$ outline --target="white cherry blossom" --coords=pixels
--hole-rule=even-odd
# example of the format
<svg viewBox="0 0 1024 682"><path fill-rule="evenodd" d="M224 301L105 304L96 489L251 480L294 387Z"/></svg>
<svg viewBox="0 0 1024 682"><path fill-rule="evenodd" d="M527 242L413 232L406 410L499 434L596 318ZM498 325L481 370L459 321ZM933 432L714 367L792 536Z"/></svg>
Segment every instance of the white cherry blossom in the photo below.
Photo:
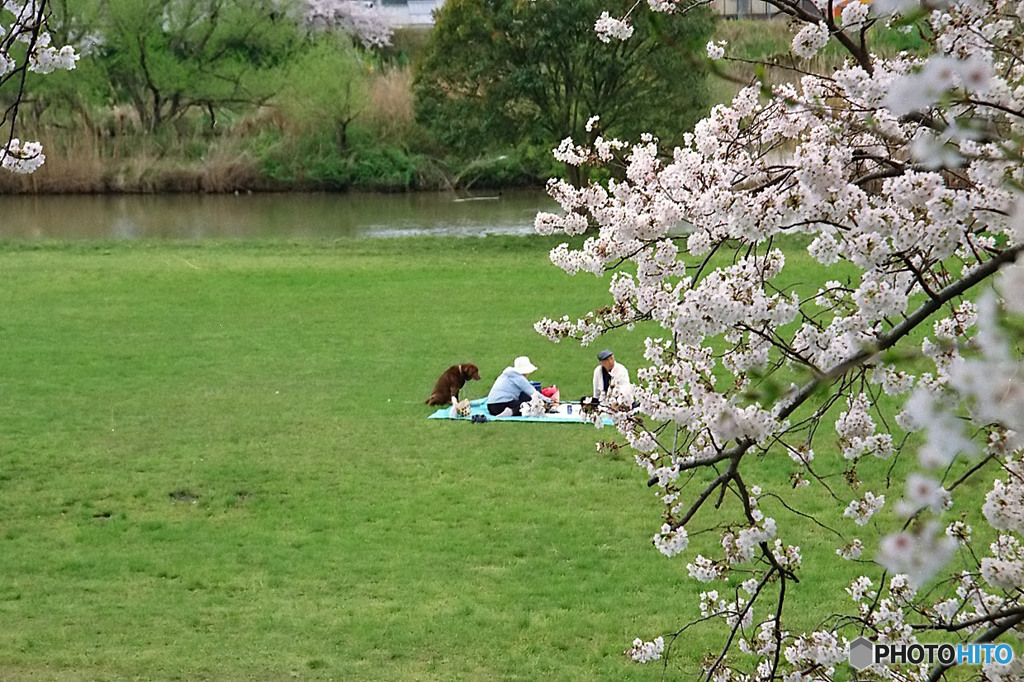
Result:
<svg viewBox="0 0 1024 682"><path fill-rule="evenodd" d="M633 33L633 27L629 24L628 20L620 19L610 16L608 12L603 12L595 24L595 31L599 39L608 44L612 39L623 40L627 40Z"/></svg>
<svg viewBox="0 0 1024 682"><path fill-rule="evenodd" d="M553 264L572 275L604 277L608 304L593 311L558 312L534 325L547 338L589 344L625 329L647 331L633 397L613 413L615 425L662 508L653 545L682 563L691 579L721 588L703 592L689 614L721 620L733 635L702 659L699 672L709 680L845 680L846 644L865 632L887 642L970 641L1020 611L1024 574L1018 536L1024 531L1024 373L1018 316L1024 309L1024 266L1016 262L1024 246L1024 114L1024 4L1017 0L928 3L845 3L838 18L823 0L793 9L792 3L776 3L794 22L792 71L775 71L714 108L671 150L649 135L628 143L593 135L595 141L564 140L554 154L564 164L607 167L612 180L580 187L553 180L547 188L561 210L537 216L537 232L567 237L549 253ZM806 589L804 570L841 557L864 571L849 587L853 610L833 619L795 624L783 594ZM934 37L927 54L880 57L861 45L861 30L895 10L912 29ZM849 54L846 61L824 73L813 60L831 39ZM887 672L873 666L867 674L888 679L928 679L929 669L900 664ZM626 37L630 17L598 19L603 40ZM830 496L832 507L803 510L808 491ZM668 655L640 638L632 659ZM797 532L794 511L815 531L814 543ZM689 545L708 530L717 533L717 547ZM650 2L657 11L686 12L683 3ZM711 59L724 58L724 46L713 41L704 48ZM808 281L807 271L828 268L827 282ZM784 613L785 633L766 614ZM997 537L987 553L975 539ZM818 536L835 541L823 554ZM1015 674L991 668L991 678Z"/></svg>

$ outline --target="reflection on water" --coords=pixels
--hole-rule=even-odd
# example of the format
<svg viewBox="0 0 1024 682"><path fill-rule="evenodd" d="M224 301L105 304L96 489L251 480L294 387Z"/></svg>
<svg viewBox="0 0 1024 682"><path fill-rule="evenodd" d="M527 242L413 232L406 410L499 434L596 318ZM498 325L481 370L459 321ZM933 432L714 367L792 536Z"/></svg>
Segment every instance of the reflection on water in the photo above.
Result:
<svg viewBox="0 0 1024 682"><path fill-rule="evenodd" d="M394 237L424 235L453 236L482 236L492 234L531 234L537 211L554 211L558 206L541 191L520 191L469 197L437 193L393 194L269 194L215 195L0 196L0 239L202 239L376 237Z"/></svg>

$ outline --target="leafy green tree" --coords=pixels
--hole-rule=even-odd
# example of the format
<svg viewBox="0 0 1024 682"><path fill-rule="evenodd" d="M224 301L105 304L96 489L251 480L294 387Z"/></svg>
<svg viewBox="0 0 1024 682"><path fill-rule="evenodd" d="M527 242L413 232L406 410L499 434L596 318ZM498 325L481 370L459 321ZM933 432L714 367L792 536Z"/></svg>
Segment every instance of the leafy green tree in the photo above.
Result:
<svg viewBox="0 0 1024 682"><path fill-rule="evenodd" d="M92 0L95 4L81 10L83 16L92 16L95 22L96 58L103 64L116 100L130 101L146 129L155 130L197 108L207 112L212 126L219 112L262 103L279 91L283 78L282 68L302 40L294 14L274 0Z"/></svg>
<svg viewBox="0 0 1024 682"><path fill-rule="evenodd" d="M293 60L288 69L288 81L276 103L287 117L306 131L328 131L334 139L340 153L347 145L349 126L362 110L366 102L370 66L365 56L352 46L350 41L335 34L326 34L312 41L306 49Z"/></svg>
<svg viewBox="0 0 1024 682"><path fill-rule="evenodd" d="M585 127L589 117L600 114L602 135L633 139L645 130L674 141L704 114L707 106L706 74L694 55L701 53L714 28L714 15L702 9L677 17L644 12L636 15L633 37L627 41L601 42L595 33L595 22L603 11L624 14L633 3L621 0L449 0L438 13L431 39L417 67L414 85L418 119L445 144L462 153L512 144L551 145L569 136L581 141L588 139Z"/></svg>

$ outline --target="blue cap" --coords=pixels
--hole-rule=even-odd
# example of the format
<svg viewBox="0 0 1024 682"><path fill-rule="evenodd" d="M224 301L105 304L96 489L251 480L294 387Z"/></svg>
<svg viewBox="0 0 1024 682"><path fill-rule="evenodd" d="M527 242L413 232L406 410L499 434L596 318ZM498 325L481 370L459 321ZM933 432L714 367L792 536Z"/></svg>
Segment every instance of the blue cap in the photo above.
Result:
<svg viewBox="0 0 1024 682"><path fill-rule="evenodd" d="M605 360L613 355L611 350L606 349L599 352L597 358L601 361Z"/></svg>

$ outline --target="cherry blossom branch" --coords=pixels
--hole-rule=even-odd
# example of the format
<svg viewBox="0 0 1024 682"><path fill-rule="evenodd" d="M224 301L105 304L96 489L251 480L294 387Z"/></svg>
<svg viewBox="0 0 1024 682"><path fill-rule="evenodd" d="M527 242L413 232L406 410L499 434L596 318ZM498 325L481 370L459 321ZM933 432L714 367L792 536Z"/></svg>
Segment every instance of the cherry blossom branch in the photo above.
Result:
<svg viewBox="0 0 1024 682"><path fill-rule="evenodd" d="M993 626L980 635L973 643L987 643L991 642L1004 633L1024 622L1024 608L1021 608L1003 622ZM932 669L927 682L937 682L942 678L945 671L954 666L940 663Z"/></svg>
<svg viewBox="0 0 1024 682"><path fill-rule="evenodd" d="M720 485L724 485L733 478L734 472L733 467L731 464L730 467L720 474L700 493L687 512L681 519L671 524L673 529L683 527L688 523L702 506L705 501L709 498Z"/></svg>
<svg viewBox="0 0 1024 682"><path fill-rule="evenodd" d="M770 497L777 500L781 505L789 511L813 522L820 527L834 534L840 538L844 537L840 532L823 523L817 518L811 515L802 512L792 507L781 497L774 493L766 493L764 497Z"/></svg>
<svg viewBox="0 0 1024 682"><path fill-rule="evenodd" d="M786 593L786 573L780 573L780 585L778 601L774 620L773 635L775 642L775 649L769 679L774 680L778 669L783 646L783 633L781 629L781 622Z"/></svg>
<svg viewBox="0 0 1024 682"><path fill-rule="evenodd" d="M746 615L749 612L761 591L775 572L775 567L769 569L758 583L753 593L741 611L734 616L736 622L732 627L724 645L717 659L708 669L704 677L705 682L711 682L715 671L722 662L727 654L736 635L741 626ZM765 546L762 550L771 553Z"/></svg>
<svg viewBox="0 0 1024 682"><path fill-rule="evenodd" d="M811 396L823 383L845 375L849 370L860 365L877 354L892 347L940 309L947 302L956 298L993 275L1001 268L1015 261L1017 257L1024 249L1024 244L1008 248L961 279L947 286L923 304L889 332L880 336L877 342L850 357L818 378L813 379L799 389L793 397L779 412L779 417L783 419L790 415Z"/></svg>
<svg viewBox="0 0 1024 682"><path fill-rule="evenodd" d="M35 8L35 15L26 21L20 14L0 47L0 54L6 62L6 55L13 43L24 35L25 29L17 30L23 26L27 28L29 36L27 42L26 55L32 54L39 40L39 32L45 21L46 15L46 0L34 0L33 4L24 6L22 12ZM9 149L16 136L16 124L19 111L19 106L24 96L29 63L27 57L25 62L16 66L14 70L0 77L0 85L5 84L13 78L17 77L17 86L11 102L5 111L0 123L5 123L9 124L8 139L2 149Z"/></svg>
<svg viewBox="0 0 1024 682"><path fill-rule="evenodd" d="M956 632L982 624L995 622L1005 618L1018 617L1024 617L1024 606L1017 606L1017 607L994 613L987 614L959 622L955 624L940 624L926 623L912 624L911 628L915 630L938 630L950 632ZM978 642L983 641L979 639Z"/></svg>
<svg viewBox="0 0 1024 682"><path fill-rule="evenodd" d="M555 188L564 210L591 216L543 216L538 229L578 234L585 225L601 228L576 252L564 245L552 251L552 261L570 273L627 270L610 285L614 307L576 322L546 320L538 331L559 338L577 334L586 341L645 312L668 336L648 339L635 410L614 420L661 491L666 515L652 543L670 558L686 550L692 535L720 531L725 561L700 556L686 567L697 581L724 580L743 563L757 576L742 583L752 600L711 608L718 591L702 594L701 611L725 615L731 627L727 640L703 659L701 676L723 682L805 675L831 680L845 655L838 631L855 627L907 643L919 629L973 636L1017 618L1018 601L1006 601L978 583L1017 595L1024 563L1019 536L1024 525L1024 427L1016 407L1024 405L1019 346L998 325L1005 309L1024 313L1024 262L1017 266L1024 240L1019 122L1024 108L1019 37L1024 18L1010 0L955 3L937 14L907 15L935 33L932 56L876 57L869 52L866 36L875 19L862 3L845 3L840 24L832 0L813 6L793 0L771 0L799 25L791 48L795 58L812 59L833 38L855 58L827 75L793 61L786 79L773 85L761 77L708 115L669 156L649 137L617 157L624 143L560 148L567 163L622 160L622 179L584 189ZM907 488L894 514L872 518L886 501L869 489L843 515L884 535L876 563L860 560L864 546L858 537L836 553L865 567L847 591L858 605L854 614L792 638L783 655L782 610L797 581L800 548L781 544L775 521L758 509L759 500L841 538L843 530L802 511L782 490L767 493L743 480L761 472L746 455L783 451L797 462L794 487L816 478L836 501L839 482ZM992 555L976 556L965 515L942 531L938 519L994 459L1003 467L983 506ZM840 285L826 284L810 297L790 275L800 256L776 245L776 236L808 235L807 255L826 268L840 262ZM812 468L813 453L841 400L835 432L844 464L833 469ZM766 602L764 584L781 580L774 624L765 621L756 636L747 631L753 601ZM963 566L955 578L931 584L932 576L957 549ZM700 512L723 507L727 499L741 503L723 522L694 523ZM982 462L950 468L986 434L988 451ZM759 649L756 673L730 658L738 637L740 650ZM660 658L660 641L634 643L634 660ZM967 295L985 282L994 282L1003 300ZM682 237L666 227L679 219L690 221L693 231ZM860 465L870 454L891 461L880 471ZM920 353L890 353L922 335ZM907 473L912 446L924 473ZM725 56L721 42L707 45L711 61ZM646 428L640 417L649 417L674 431ZM918 372L916 357L934 362L935 370ZM651 0L651 9L672 10L675 2ZM912 670L896 666L894 680L912 676Z"/></svg>
<svg viewBox="0 0 1024 682"><path fill-rule="evenodd" d="M985 466L996 458L995 453L988 453L983 459L973 466L955 481L946 488L948 491L952 492Z"/></svg>

